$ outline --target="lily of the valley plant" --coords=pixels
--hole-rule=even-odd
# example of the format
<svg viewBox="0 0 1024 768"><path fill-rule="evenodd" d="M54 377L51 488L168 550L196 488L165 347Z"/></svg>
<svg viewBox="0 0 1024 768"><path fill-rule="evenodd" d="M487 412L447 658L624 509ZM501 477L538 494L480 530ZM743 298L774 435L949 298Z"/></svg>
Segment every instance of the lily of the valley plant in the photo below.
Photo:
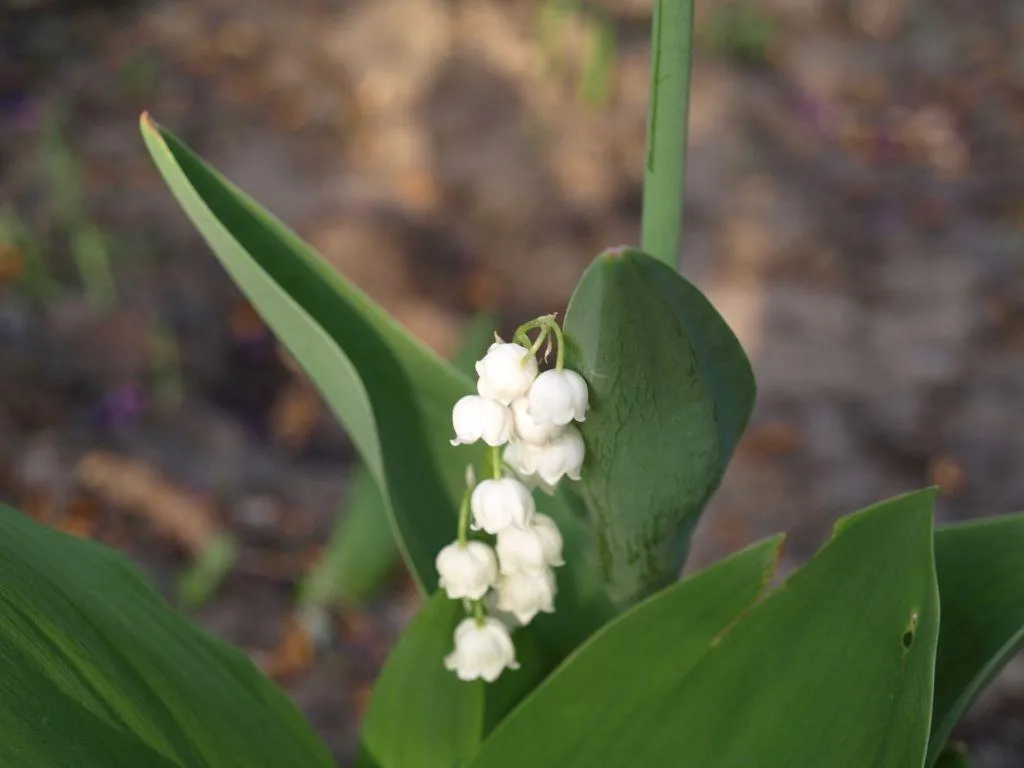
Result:
<svg viewBox="0 0 1024 768"><path fill-rule="evenodd" d="M463 680L496 680L504 668L518 669L510 633L515 627L529 624L539 612L554 612L557 584L553 568L563 565L563 540L554 519L537 511L529 485L538 486L551 494L563 476L579 481L585 451L583 439L570 422L584 422L588 404L588 388L581 375L564 367L564 339L554 316L544 316L519 328L514 337L523 343L495 341L475 367L478 374L477 394L464 396L453 406L454 445L484 442L489 446L488 478L478 483L472 465L467 468L467 487L461 503L456 541L441 550L436 561L440 585L451 599L465 599L468 616L454 630L454 649L444 663ZM556 367L538 374L537 353L544 344L550 353L552 336L558 339ZM527 331L538 328L537 339L531 343ZM469 540L470 530L488 539Z"/></svg>
<svg viewBox="0 0 1024 768"><path fill-rule="evenodd" d="M957 720L1024 641L1024 514L935 528L933 490L907 494L845 517L816 556L775 589L771 587L784 536L766 538L680 581L691 537L745 429L755 398L754 376L742 347L708 299L678 272L693 7L685 0L655 0L651 101L640 248L616 247L599 254L582 276L563 314L539 316L479 353L474 377L430 352L296 236L146 115L141 122L144 141L170 189L223 266L321 392L352 438L376 501L370 524L388 528L424 601L381 669L361 730L356 768L738 768L963 768L970 760L950 738ZM12 510L0 507L0 765L25 768L328 768L335 759L290 701L243 656L172 611L124 559L99 545L43 528Z"/></svg>

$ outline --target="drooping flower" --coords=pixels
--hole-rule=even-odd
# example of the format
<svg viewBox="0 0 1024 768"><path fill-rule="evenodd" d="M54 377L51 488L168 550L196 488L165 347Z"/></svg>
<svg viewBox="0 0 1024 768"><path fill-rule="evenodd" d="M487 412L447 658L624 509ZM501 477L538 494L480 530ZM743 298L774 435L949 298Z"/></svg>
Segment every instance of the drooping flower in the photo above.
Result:
<svg viewBox="0 0 1024 768"><path fill-rule="evenodd" d="M585 456L585 445L579 431L571 426L566 426L562 432L546 444L539 446L518 442L510 442L503 455L504 460L525 483L537 485L551 492L562 477L568 477L572 480L579 480L582 466Z"/></svg>
<svg viewBox="0 0 1024 768"><path fill-rule="evenodd" d="M467 395L458 400L453 408L452 421L456 435L455 439L451 441L452 445L470 444L482 439L489 446L499 446L508 442L512 433L512 416L509 408L496 401L475 395Z"/></svg>
<svg viewBox="0 0 1024 768"><path fill-rule="evenodd" d="M483 602L487 615L501 622L507 628L510 633L522 626L522 624L515 615L510 612L502 610L498 605L499 599L499 594L497 590L491 590L486 595Z"/></svg>
<svg viewBox="0 0 1024 768"><path fill-rule="evenodd" d="M521 481L511 478L487 479L478 484L472 493L470 501L475 527L493 535L511 526L524 527L531 522L535 514L535 504L528 488Z"/></svg>
<svg viewBox="0 0 1024 768"><path fill-rule="evenodd" d="M558 425L565 425L573 421L583 422L589 405L589 394L587 385L583 377L574 371L563 369L553 369L541 373L531 385L528 395L529 412L534 421L539 423L548 422Z"/></svg>
<svg viewBox="0 0 1024 768"><path fill-rule="evenodd" d="M556 592L556 585L553 573L549 568L539 572L527 571L519 571L504 575L500 578L498 588L498 607L513 614L521 623L527 624L540 612L552 613L554 609L554 600Z"/></svg>
<svg viewBox="0 0 1024 768"><path fill-rule="evenodd" d="M519 441L512 441L506 447L503 454L503 461L511 467L519 476L524 478L536 474L539 457L542 447Z"/></svg>
<svg viewBox="0 0 1024 768"><path fill-rule="evenodd" d="M562 557L563 541L556 524L550 517L537 513L529 525L522 529L514 527L505 528L498 535L496 546L501 574L507 574L519 571L529 571L538 572L550 567L563 565L564 561Z"/></svg>
<svg viewBox="0 0 1024 768"><path fill-rule="evenodd" d="M497 342L491 345L485 356L474 364L479 377L477 389L481 396L508 405L513 401L525 395L537 377L538 369L537 361L528 349L518 344Z"/></svg>
<svg viewBox="0 0 1024 768"><path fill-rule="evenodd" d="M479 600L496 583L498 576L498 565L494 550L487 544L477 541L470 541L463 543L457 541L443 548L437 556L435 564L440 577L439 583L451 599L462 599Z"/></svg>
<svg viewBox="0 0 1024 768"><path fill-rule="evenodd" d="M535 421L529 411L529 402L527 398L519 398L511 403L510 407L513 415L514 436L516 440L532 445L542 445L548 442L560 433L564 427L551 421Z"/></svg>
<svg viewBox="0 0 1024 768"><path fill-rule="evenodd" d="M455 672L461 680L468 681L480 679L490 682L495 681L504 669L517 669L519 665L515 659L515 649L507 628L497 619L488 617L479 621L475 618L468 618L459 623L454 634L454 651L444 659L445 668Z"/></svg>

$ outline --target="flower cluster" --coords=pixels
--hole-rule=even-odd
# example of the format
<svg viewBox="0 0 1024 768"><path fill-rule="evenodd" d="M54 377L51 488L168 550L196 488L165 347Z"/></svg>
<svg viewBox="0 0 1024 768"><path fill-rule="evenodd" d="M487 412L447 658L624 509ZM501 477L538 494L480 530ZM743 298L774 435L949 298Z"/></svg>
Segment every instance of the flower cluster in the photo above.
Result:
<svg viewBox="0 0 1024 768"><path fill-rule="evenodd" d="M470 466L460 516L457 540L440 551L436 560L441 586L450 598L464 600L470 615L458 625L454 637L454 651L445 658L445 666L464 680L495 680L505 668L517 669L510 630L529 623L540 612L553 612L556 593L555 567L563 565L561 532L552 518L537 512L531 490L537 486L550 494L563 477L578 481L584 457L584 442L572 422L583 422L588 408L588 386L578 373L565 369L563 333L551 314L519 327L511 344L498 339L476 364L477 394L464 397L453 406L454 446L482 441L490 447L490 476L478 483ZM536 354L546 342L548 354L557 340L556 367L540 373ZM538 330L536 340L529 339L528 331ZM470 530L481 539L469 540Z"/></svg>

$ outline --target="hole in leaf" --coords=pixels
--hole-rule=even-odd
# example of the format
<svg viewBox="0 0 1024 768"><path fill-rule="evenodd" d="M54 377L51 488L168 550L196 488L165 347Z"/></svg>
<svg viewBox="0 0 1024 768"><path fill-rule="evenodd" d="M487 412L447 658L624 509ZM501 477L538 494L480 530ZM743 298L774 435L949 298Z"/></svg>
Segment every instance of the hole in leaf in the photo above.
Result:
<svg viewBox="0 0 1024 768"><path fill-rule="evenodd" d="M911 615L905 631L902 636L901 641L902 646L905 652L909 651L913 643L916 629L920 615L915 611Z"/></svg>

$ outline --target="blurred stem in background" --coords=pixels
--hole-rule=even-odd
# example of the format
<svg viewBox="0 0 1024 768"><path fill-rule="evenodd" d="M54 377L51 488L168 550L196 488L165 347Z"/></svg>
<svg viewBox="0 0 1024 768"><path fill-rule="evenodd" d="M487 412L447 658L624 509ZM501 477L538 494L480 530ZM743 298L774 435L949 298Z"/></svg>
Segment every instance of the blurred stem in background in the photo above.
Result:
<svg viewBox="0 0 1024 768"><path fill-rule="evenodd" d="M30 298L44 304L50 301L60 293L61 288L53 279L49 273L39 241L17 215L11 209L0 209L0 261L11 260L10 270L20 286Z"/></svg>
<svg viewBox="0 0 1024 768"><path fill-rule="evenodd" d="M83 289L90 306L98 314L116 306L118 301L114 278L105 236L89 217L85 200L83 176L80 164L62 137L59 117L52 115L45 122L41 131L40 150L41 160L48 173L51 183L56 219L67 231L71 250Z"/></svg>
<svg viewBox="0 0 1024 768"><path fill-rule="evenodd" d="M556 78L563 76L566 67L564 42L568 25L574 22L582 26L586 46L580 66L579 79L576 87L578 99L597 107L605 107L609 100L616 65L618 48L615 26L603 9L583 4L582 0L548 0L540 6L539 21L539 46L551 77Z"/></svg>
<svg viewBox="0 0 1024 768"><path fill-rule="evenodd" d="M694 0L656 0L652 24L651 87L648 117L647 155L643 197L641 250L673 267L678 267L682 237L683 201L686 161L694 8Z"/></svg>

